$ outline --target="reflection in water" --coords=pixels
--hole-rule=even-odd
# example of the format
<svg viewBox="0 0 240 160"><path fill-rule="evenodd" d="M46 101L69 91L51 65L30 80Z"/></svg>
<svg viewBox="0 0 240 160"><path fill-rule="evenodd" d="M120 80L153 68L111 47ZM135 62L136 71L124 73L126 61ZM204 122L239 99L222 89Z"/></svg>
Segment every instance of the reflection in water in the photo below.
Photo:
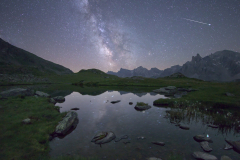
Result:
<svg viewBox="0 0 240 160"><path fill-rule="evenodd" d="M135 93L125 93L121 95L118 91L107 91L97 96L82 95L77 92L73 92L72 94L65 97L66 101L62 103L55 104L61 107L61 112L68 111L72 108L81 108L77 110L79 121L77 128L65 137L62 139L56 138L50 142L51 151L50 154L53 157L70 154L73 155L79 155L87 157L97 157L100 159L107 159L111 160L118 159L145 159L149 157L157 157L165 159L172 153L181 155L188 160L195 159L191 156L194 151L203 151L199 144L193 138L193 136L201 134L207 136L207 135L214 141L210 146L214 149L211 153L219 158L223 155L227 155L233 159L240 159L240 155L232 150L223 150L225 143L224 138L233 140L237 140L238 134L230 129L228 132L219 132L219 128L221 131L221 126L217 123L214 111L209 112L205 108L198 109L200 108L194 106L169 108L157 107L153 107L153 101L160 98L165 98L161 95L152 95L149 93L144 94L140 97ZM115 133L116 137L123 137L124 135L128 135L127 143L113 141L105 144L101 148L93 143L90 142L96 134L100 132L111 132ZM150 104L151 108L143 112L137 112L134 108L137 102L142 102ZM191 130L183 130L169 122L188 124ZM216 124L220 126L218 129L207 127L208 123ZM153 142L164 142L166 146L160 146L150 143ZM118 103L112 104L111 101L115 101L117 100L122 100ZM133 102L133 105L129 105L129 102ZM139 139L138 137L144 137L143 139Z"/></svg>

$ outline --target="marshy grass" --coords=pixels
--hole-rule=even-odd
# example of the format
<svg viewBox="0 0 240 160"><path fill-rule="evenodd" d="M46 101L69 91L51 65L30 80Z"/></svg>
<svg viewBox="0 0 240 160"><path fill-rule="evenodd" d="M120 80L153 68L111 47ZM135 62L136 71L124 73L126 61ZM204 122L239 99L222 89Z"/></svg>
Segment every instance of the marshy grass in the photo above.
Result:
<svg viewBox="0 0 240 160"><path fill-rule="evenodd" d="M55 106L48 102L47 98L35 97L20 97L14 97L3 100L0 101L0 138L1 143L0 148L0 159L36 159L41 155L47 155L50 149L48 144L49 140L49 134L53 133L57 124L67 113L59 113L59 107ZM31 124L23 124L21 121L27 118L31 118Z"/></svg>

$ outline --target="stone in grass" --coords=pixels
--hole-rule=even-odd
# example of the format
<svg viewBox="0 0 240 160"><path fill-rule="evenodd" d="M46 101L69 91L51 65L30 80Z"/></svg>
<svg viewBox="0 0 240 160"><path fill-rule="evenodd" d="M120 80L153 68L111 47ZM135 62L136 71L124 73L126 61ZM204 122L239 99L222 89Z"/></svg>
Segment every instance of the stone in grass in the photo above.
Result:
<svg viewBox="0 0 240 160"><path fill-rule="evenodd" d="M137 102L136 106L134 108L138 111L143 111L151 108L151 106L145 103L141 102Z"/></svg>
<svg viewBox="0 0 240 160"><path fill-rule="evenodd" d="M23 120L22 123L25 124L31 124L31 119L27 118Z"/></svg>
<svg viewBox="0 0 240 160"><path fill-rule="evenodd" d="M76 127L78 123L78 116L76 112L72 111L70 111L70 113L69 111L65 117L64 117L62 121L61 120L57 126L56 125L55 133L61 135L65 135L69 129L70 130L72 128L76 128Z"/></svg>
<svg viewBox="0 0 240 160"><path fill-rule="evenodd" d="M206 141L202 141L204 142L200 142L200 144L204 151L208 152L212 152L210 151L214 150L210 147L208 142Z"/></svg>
<svg viewBox="0 0 240 160"><path fill-rule="evenodd" d="M35 94L41 97L50 97L50 95L46 93L40 91L36 91Z"/></svg>
<svg viewBox="0 0 240 160"><path fill-rule="evenodd" d="M222 157L221 155L221 160L233 160L231 158L225 155L223 155Z"/></svg>
<svg viewBox="0 0 240 160"><path fill-rule="evenodd" d="M225 96L229 96L232 97L236 95L233 94L228 92L224 93L227 95Z"/></svg>
<svg viewBox="0 0 240 160"><path fill-rule="evenodd" d="M194 154L192 154L194 158L204 160L217 160L217 157L213 155L206 153L198 151L194 152L192 153Z"/></svg>

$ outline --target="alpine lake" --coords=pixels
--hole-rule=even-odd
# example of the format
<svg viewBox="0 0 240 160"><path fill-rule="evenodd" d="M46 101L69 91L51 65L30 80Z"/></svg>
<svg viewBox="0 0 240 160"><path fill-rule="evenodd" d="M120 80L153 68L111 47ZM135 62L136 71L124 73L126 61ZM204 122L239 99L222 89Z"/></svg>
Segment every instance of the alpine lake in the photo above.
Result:
<svg viewBox="0 0 240 160"><path fill-rule="evenodd" d="M60 107L60 112L70 111L73 108L79 108L77 111L79 121L77 127L72 129L63 137L56 137L49 143L51 148L50 155L53 158L61 156L72 156L93 157L102 160L144 160L150 157L155 157L163 159L168 159L172 156L176 156L180 159L189 160L194 160L193 152L198 151L204 152L199 142L195 141L193 137L197 135L203 135L211 139L213 143L208 144L213 150L207 153L215 155L219 160L221 156L226 155L235 160L240 159L240 154L232 149L228 150L223 149L227 143L225 139L236 141L239 140L240 132L237 124L240 120L240 110L236 109L225 109L221 108L217 109L202 107L200 102L192 102L187 105L176 104L175 107L159 106L154 106L153 101L162 98L168 98L163 95L152 92L138 91L123 91L107 90L103 92L94 92L96 94L90 94L73 91L75 92L63 91L66 102L54 104ZM117 142L113 140L108 143L100 145L90 141L100 132L113 132L118 140ZM134 108L137 102L144 102L151 106L151 108L143 111L139 111ZM157 145L151 142L165 142L165 146ZM221 124L214 128L208 126L208 124L217 124ZM190 127L188 129L183 129L178 126L181 125ZM110 102L120 100L118 103L112 103ZM52 93L53 96L57 93ZM129 104L130 101L134 104Z"/></svg>

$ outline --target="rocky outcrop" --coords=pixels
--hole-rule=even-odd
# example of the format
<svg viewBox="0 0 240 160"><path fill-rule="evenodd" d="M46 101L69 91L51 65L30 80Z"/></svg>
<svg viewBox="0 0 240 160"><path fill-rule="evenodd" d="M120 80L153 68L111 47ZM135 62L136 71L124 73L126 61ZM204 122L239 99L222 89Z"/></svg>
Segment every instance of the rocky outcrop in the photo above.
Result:
<svg viewBox="0 0 240 160"><path fill-rule="evenodd" d="M193 56L191 61L187 62L183 65L179 71L180 72L186 76L191 78L195 78L200 79L207 81L231 81L235 79L239 79L240 75L240 62L239 64L240 58L240 53L227 50L222 50L224 51L219 51L212 54L203 58L198 54L195 56Z"/></svg>
<svg viewBox="0 0 240 160"><path fill-rule="evenodd" d="M69 111L65 117L64 117L62 121L61 120L57 126L56 125L55 133L59 134L60 135L65 135L67 132L68 131L72 128L75 128L77 126L78 122L78 116L76 112L72 111L70 111L70 113Z"/></svg>
<svg viewBox="0 0 240 160"><path fill-rule="evenodd" d="M14 96L20 96L18 95L25 96L32 96L34 95L34 91L32 90L20 88L14 88L16 89L12 89L4 91L0 93L0 96L5 97L3 98Z"/></svg>
<svg viewBox="0 0 240 160"><path fill-rule="evenodd" d="M147 70L147 69L141 66L133 70L122 69L122 68L117 72L112 72L110 71L106 73L116 75L120 77L126 77L139 76L152 78L165 77L169 76L170 77L178 78L186 76L187 77L191 78L195 78L207 81L228 81L239 80L240 78L240 53L227 50L222 50L224 51L219 51L205 57L201 57L200 54L193 56L191 61L186 62L183 66L176 65L171 67L164 70L160 70L156 68L152 68L151 70Z"/></svg>

